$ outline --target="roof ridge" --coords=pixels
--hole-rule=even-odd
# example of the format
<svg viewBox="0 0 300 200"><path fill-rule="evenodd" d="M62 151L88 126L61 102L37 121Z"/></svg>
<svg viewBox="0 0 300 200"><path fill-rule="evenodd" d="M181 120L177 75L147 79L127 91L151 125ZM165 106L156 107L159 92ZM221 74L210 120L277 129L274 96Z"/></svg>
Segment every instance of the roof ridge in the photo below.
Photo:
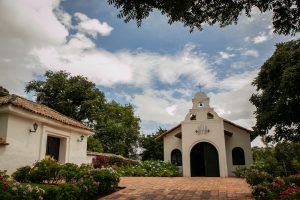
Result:
<svg viewBox="0 0 300 200"><path fill-rule="evenodd" d="M71 120L76 121L86 126L86 125L81 122L80 121L65 115L66 114L63 114L52 108L48 106L41 103L36 102L22 97L19 97L23 99L31 102L42 106L47 108L58 114L63 116Z"/></svg>
<svg viewBox="0 0 300 200"><path fill-rule="evenodd" d="M52 108L48 107L48 106L41 103L36 102L25 98L15 94L10 94L12 95L5 96L3 97L8 97L8 100L6 104L10 104L9 103L19 107L21 107L24 109L28 109L26 106L22 105L18 105L18 103L16 101L18 98L22 100L30 103L34 105L40 106L44 109L46 109L50 111L56 113L54 114L60 115L60 116L68 119L74 122L80 123L81 125L85 127L84 129L92 130L93 129L89 127L81 122L77 120L67 116L59 112ZM46 117L62 122L66 120L59 120L54 117L48 116L47 115L37 111L34 111L34 113L39 114ZM69 125L73 125L72 124L65 122L63 122ZM29 110L33 110L31 109L29 107ZM83 128L82 126L81 128Z"/></svg>

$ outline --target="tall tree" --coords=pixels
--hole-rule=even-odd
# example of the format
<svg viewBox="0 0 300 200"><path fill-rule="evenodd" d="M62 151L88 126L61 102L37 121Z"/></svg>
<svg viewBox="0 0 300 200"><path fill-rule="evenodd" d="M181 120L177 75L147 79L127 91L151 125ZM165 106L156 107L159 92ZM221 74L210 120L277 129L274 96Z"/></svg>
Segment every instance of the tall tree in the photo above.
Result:
<svg viewBox="0 0 300 200"><path fill-rule="evenodd" d="M93 82L87 80L87 78L82 76L72 76L68 73L64 71L52 72L54 71L47 71L45 74L45 80L34 80L29 82L26 86L25 90L27 93L34 92L37 98L36 101L49 107L54 109L59 112L65 115L82 122L92 127L94 124L94 120L98 114L98 113L102 111L104 106L105 101L105 97L103 93L99 90Z"/></svg>
<svg viewBox="0 0 300 200"><path fill-rule="evenodd" d="M122 155L132 157L135 153L135 149L137 148L137 144L139 136L139 131L140 127L139 125L140 119L134 115L134 113L132 105L127 105L123 106L116 102L112 101L113 102L105 104L104 111L105 111L97 120L97 124L95 127L97 137L99 137L103 144L104 152L110 152Z"/></svg>
<svg viewBox="0 0 300 200"><path fill-rule="evenodd" d="M0 97L6 96L9 95L9 91L3 87L1 85L0 88Z"/></svg>
<svg viewBox="0 0 300 200"><path fill-rule="evenodd" d="M140 147L143 148L143 151L141 155L142 156L142 160L152 160L150 159L157 160L162 160L164 159L163 148L163 141L162 139L158 140L156 140L156 137L161 134L167 131L166 129L162 129L160 126L156 132L150 135L142 135L140 139Z"/></svg>
<svg viewBox="0 0 300 200"><path fill-rule="evenodd" d="M136 147L139 135L139 125L140 119L134 115L134 111L132 105L121 105L114 101L110 102L106 102L104 94L98 89L94 83L89 81L86 77L80 76L72 76L68 73L63 71L54 72L48 70L45 74L45 80L34 80L29 82L26 87L26 92L34 92L37 97L37 102L45 105L58 111L65 115L87 124L94 129L96 133L95 137L88 141L89 150L97 149L100 150L99 144L96 144L95 139L101 140L104 152L116 153L125 156L129 156L133 154Z"/></svg>
<svg viewBox="0 0 300 200"><path fill-rule="evenodd" d="M272 56L262 66L258 75L252 84L256 87L257 93L253 94L250 100L256 107L256 111L255 112L257 121L254 130L255 135L266 136L266 141L274 141L276 142L284 140L291 141L300 141L300 64L300 40L296 40L285 43L277 44L276 46L276 50ZM274 129L274 134L268 134L273 127Z"/></svg>
<svg viewBox="0 0 300 200"><path fill-rule="evenodd" d="M224 27L233 23L237 23L239 17L243 12L249 17L251 17L251 12L253 8L258 8L261 13L264 13L270 11L273 13L273 26L276 33L288 35L289 34L294 34L300 30L300 0L267 0L263 1L259 0L243 0L239 1L235 0L215 0L213 1L207 0L131 0L108 0L108 3L119 9L118 18L124 18L125 23L131 20L135 20L138 26L140 26L143 19L147 18L152 11L157 10L169 18L169 24L176 22L182 22L185 26L189 27L191 31L195 28L202 30L203 25L206 24L212 25L218 23L220 27Z"/></svg>
<svg viewBox="0 0 300 200"><path fill-rule="evenodd" d="M97 152L101 152L99 153L103 152L103 146L99 139L98 139L94 136L90 136L89 138L88 136L87 149L88 151Z"/></svg>

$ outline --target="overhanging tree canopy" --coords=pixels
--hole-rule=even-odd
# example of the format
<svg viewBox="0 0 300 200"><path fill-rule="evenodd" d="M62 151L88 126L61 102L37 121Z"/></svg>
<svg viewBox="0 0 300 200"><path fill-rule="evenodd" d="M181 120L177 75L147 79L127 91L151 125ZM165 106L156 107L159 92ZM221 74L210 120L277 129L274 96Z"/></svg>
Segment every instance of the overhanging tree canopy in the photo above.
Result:
<svg viewBox="0 0 300 200"><path fill-rule="evenodd" d="M120 11L118 15L119 18L124 18L125 23L131 20L135 20L138 26L140 26L143 19L147 18L151 12L156 9L169 18L169 24L176 22L182 22L185 26L189 27L191 31L195 28L202 30L203 25L206 24L212 25L219 22L221 28L222 27L235 23L236 24L240 15L244 12L249 18L251 15L251 10L255 7L259 9L262 13L269 11L273 11L273 23L274 31L279 34L294 34L300 30L300 1L298 0L250 0L178 0L108 0L108 3L115 6Z"/></svg>
<svg viewBox="0 0 300 200"><path fill-rule="evenodd" d="M250 100L256 107L255 113L257 122L254 128L254 134L262 136L266 136L267 141L280 141L284 140L291 141L300 141L300 40L299 40L278 44L275 52L262 66L257 78L254 80L253 84L257 89L257 93L253 94ZM267 135L272 128L274 128L274 135Z"/></svg>

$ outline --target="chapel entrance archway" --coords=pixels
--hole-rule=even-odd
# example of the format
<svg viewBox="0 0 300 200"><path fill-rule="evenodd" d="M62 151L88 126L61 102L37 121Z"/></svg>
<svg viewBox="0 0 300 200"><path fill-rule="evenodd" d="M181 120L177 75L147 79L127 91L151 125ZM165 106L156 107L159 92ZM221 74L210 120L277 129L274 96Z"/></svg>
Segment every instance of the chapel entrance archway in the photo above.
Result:
<svg viewBox="0 0 300 200"><path fill-rule="evenodd" d="M191 150L190 155L191 172L191 176L201 176L214 177L218 177L220 176L219 167L219 158L217 149L211 144L207 142L199 142L201 143L197 143Z"/></svg>

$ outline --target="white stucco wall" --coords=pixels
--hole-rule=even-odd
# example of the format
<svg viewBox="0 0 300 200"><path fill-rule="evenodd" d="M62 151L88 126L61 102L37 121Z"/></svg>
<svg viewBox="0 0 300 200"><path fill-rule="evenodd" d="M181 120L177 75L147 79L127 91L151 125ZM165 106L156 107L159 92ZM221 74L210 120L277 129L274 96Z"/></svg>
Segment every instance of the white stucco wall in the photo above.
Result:
<svg viewBox="0 0 300 200"><path fill-rule="evenodd" d="M165 136L164 137L163 144L164 142L164 161L169 162L171 162L171 152L175 149L179 149L182 153L182 143L181 145L182 140L179 138L174 136L176 135L176 134L181 132L181 128L178 128L173 131Z"/></svg>
<svg viewBox="0 0 300 200"><path fill-rule="evenodd" d="M234 173L233 173L238 165L233 165L232 158L232 152L233 148L238 147L242 148L244 150L245 158L245 165L241 165L249 167L252 163L253 161L251 147L250 138L250 134L246 131L234 126L227 123L224 123L224 129L234 134L231 136L226 136L226 152L227 156L228 174L230 176L234 176Z"/></svg>
<svg viewBox="0 0 300 200"><path fill-rule="evenodd" d="M227 163L226 158L225 141L223 133L222 135L223 130L222 125L222 120L218 119L203 122L182 122L182 138L183 160L183 172L184 176L191 177L190 157L190 153L194 145L195 145L201 142L207 142L213 145L217 149L219 158L219 162L220 176L225 178L227 175ZM210 131L205 134L196 134L195 131L198 127L200 123L205 124Z"/></svg>
<svg viewBox="0 0 300 200"><path fill-rule="evenodd" d="M5 129L5 124L7 124L6 135L5 139L9 145L0 145L0 170L7 170L10 175L14 171L19 167L27 165L32 166L35 162L44 158L46 153L47 135L60 138L60 146L59 161L62 163L70 162L78 164L85 163L87 160L86 155L87 139L88 131L82 130L68 126L54 120L49 119L12 107L4 112L0 113L0 129L4 135L2 130ZM38 128L36 132L32 133L29 132L35 122L38 124ZM85 136L82 142L77 141L81 135Z"/></svg>

